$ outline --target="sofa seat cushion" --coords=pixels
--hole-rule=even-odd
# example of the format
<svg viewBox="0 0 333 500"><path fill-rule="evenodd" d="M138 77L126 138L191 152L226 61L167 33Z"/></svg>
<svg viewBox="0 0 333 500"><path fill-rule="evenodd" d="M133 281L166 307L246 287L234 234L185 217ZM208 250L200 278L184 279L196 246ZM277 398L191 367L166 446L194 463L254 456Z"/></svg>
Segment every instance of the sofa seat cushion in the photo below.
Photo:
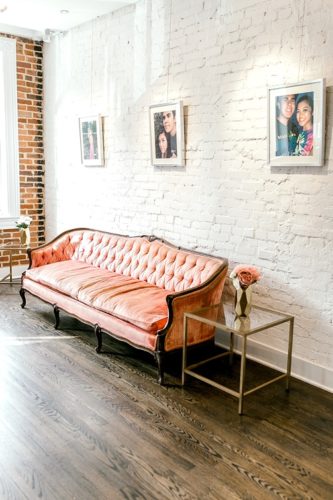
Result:
<svg viewBox="0 0 333 500"><path fill-rule="evenodd" d="M168 318L168 312L166 296L171 292L131 277L122 275L78 261L70 260L53 263L30 269L26 271L26 278L49 287L101 311L108 313L137 326L150 333L155 333L166 325Z"/></svg>

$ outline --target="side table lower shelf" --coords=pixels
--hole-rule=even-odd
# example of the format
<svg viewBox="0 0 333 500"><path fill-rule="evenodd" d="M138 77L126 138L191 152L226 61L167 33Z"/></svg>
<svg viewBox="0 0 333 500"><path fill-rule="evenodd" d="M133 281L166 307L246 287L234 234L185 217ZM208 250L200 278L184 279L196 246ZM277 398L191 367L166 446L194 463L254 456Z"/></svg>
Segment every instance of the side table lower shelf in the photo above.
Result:
<svg viewBox="0 0 333 500"><path fill-rule="evenodd" d="M206 383L239 399L238 410L239 415L243 413L243 398L271 384L286 378L286 389L289 390L289 385L291 366L294 317L279 312L258 307L253 307L250 318L235 318L232 305L218 305L208 307L192 313L185 313L184 318L183 354L182 371L182 385L185 384L186 375L189 375ZM247 349L247 337L256 333L264 331L281 324L289 321L288 344L287 361L286 372L272 378L246 391L244 390L245 384ZM188 319L195 320L209 325L230 335L229 350L204 359L191 365L187 365L187 351ZM198 368L214 360L224 357L229 356L229 362L232 366L234 350L234 334L242 338L241 361L239 380L239 390L237 391L215 381L195 371ZM226 348L215 341L215 345L224 349Z"/></svg>

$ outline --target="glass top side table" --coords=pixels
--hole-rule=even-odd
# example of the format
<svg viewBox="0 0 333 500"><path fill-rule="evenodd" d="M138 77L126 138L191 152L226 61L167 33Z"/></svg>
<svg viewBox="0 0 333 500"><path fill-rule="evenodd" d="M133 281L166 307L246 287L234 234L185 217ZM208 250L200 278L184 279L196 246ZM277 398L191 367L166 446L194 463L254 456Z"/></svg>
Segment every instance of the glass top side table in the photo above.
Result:
<svg viewBox="0 0 333 500"><path fill-rule="evenodd" d="M183 349L182 372L182 385L185 384L186 375L190 375L238 398L239 400L238 411L239 415L243 413L243 398L248 395L272 383L285 378L287 391L289 388L289 384L291 368L294 316L256 306L252 307L250 316L247 318L236 318L234 312L234 306L231 304L218 304L212 306L206 307L193 312L184 313ZM288 348L286 372L275 377L247 391L244 390L244 386L246 370L247 338L254 334L284 323L289 323ZM190 319L215 327L219 330L230 334L229 350L223 352L208 358L204 359L197 363L187 366L187 359L188 319ZM239 336L242 340L240 377L239 378L239 390L235 391L195 371L200 366L220 357L229 356L232 364L234 345L234 335ZM226 348L215 341L215 345Z"/></svg>
<svg viewBox="0 0 333 500"><path fill-rule="evenodd" d="M23 245L19 243L7 243L3 244L0 244L0 251L2 252L6 251L9 252L9 273L6 275L1 279L0 280L0 284L11 284L9 285L20 283L20 278L19 280L15 280L13 276L13 254L16 252L27 253L29 246Z"/></svg>

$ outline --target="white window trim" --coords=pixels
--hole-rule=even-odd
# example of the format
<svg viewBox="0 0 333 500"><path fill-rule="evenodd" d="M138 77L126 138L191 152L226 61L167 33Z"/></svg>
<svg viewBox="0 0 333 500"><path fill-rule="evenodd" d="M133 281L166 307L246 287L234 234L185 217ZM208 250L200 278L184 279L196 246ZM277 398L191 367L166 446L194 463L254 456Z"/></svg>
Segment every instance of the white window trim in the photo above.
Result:
<svg viewBox="0 0 333 500"><path fill-rule="evenodd" d="M1 75L0 92L1 111L0 122L0 146L2 145L0 152L0 168L6 169L8 204L8 215L0 218L0 229L15 228L15 222L20 213L19 169L18 138L17 89L16 58L16 40L2 37L0 37L0 49L2 57L2 64L3 70Z"/></svg>

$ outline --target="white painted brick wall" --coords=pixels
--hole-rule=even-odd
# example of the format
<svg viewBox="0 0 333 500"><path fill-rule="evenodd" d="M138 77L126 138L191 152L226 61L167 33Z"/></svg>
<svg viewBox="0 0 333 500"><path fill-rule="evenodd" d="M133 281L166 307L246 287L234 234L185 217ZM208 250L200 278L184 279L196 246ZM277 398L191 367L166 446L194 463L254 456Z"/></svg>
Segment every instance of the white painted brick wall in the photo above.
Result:
<svg viewBox="0 0 333 500"><path fill-rule="evenodd" d="M137 4L74 29L45 46L45 79L46 200L48 237L74 226L89 226L126 234L156 234L179 245L229 257L232 266L239 262L256 265L263 270L263 280L256 285L255 302L296 314L295 356L330 373L333 368L333 173L332 108L333 60L331 54L333 26L333 10L329 2L284 0L274 3L262 0L181 0L141 0ZM268 169L267 164L267 86L317 79L325 76L327 85L327 113L326 161L323 168ZM150 157L148 105L182 98L184 104L186 137L186 166L182 168L151 167ZM96 112L104 116L106 168L88 168L80 165L78 117ZM281 340L263 337L262 342L282 350ZM333 389L332 382L314 380Z"/></svg>

